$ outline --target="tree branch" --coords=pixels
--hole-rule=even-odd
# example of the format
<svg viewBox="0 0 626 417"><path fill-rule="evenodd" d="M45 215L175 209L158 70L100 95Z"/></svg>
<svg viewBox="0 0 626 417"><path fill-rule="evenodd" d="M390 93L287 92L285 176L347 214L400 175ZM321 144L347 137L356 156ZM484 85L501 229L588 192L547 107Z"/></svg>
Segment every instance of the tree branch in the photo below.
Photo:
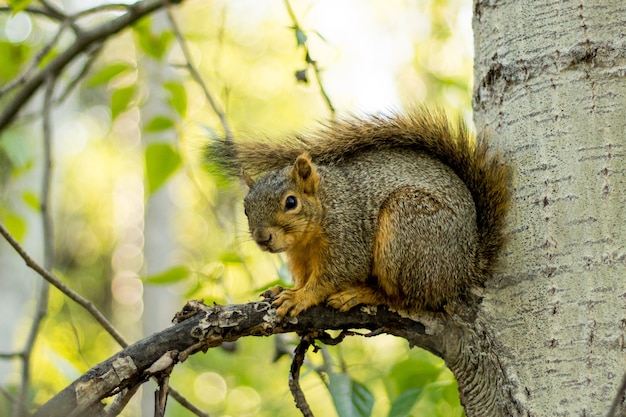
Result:
<svg viewBox="0 0 626 417"><path fill-rule="evenodd" d="M413 345L418 344L424 347L434 347L436 336L427 335L427 328L437 322L436 328L441 328L442 321L429 314L422 317L427 325L386 310L369 307L356 308L344 314L325 306L315 306L289 321L280 320L276 315L276 310L268 300L246 304L208 307L198 302L190 302L178 317L179 323L129 346L107 360L95 366L45 404L35 413L34 417L80 415L86 410L98 406L99 401L118 392L141 384L148 379L144 371L169 351L179 350L178 361L184 361L189 355L247 336L267 336L285 332L315 333L322 329L365 329L374 330L383 329L387 333L405 338Z"/></svg>
<svg viewBox="0 0 626 417"><path fill-rule="evenodd" d="M45 270L51 270L54 264L54 238L52 217L50 207L50 191L53 165L52 148L51 104L57 77L51 76L47 79L42 114L43 121L42 125L43 135L44 163L42 178L41 204L41 211L44 253L44 266ZM33 318L22 356L22 369L16 407L15 406L13 416L20 417L25 415L27 396L30 387L31 367L31 358L41 324L48 310L49 288L49 283L42 280L37 298L35 314Z"/></svg>
<svg viewBox="0 0 626 417"><path fill-rule="evenodd" d="M334 122L336 110L325 88L321 78L321 71L317 63L317 61L312 58L305 35L294 12L289 0L284 0L284 3L293 25L292 28L296 35L298 41L298 45L303 47L305 54L305 61L307 65L312 67L314 73L323 99L330 113L330 120Z"/></svg>
<svg viewBox="0 0 626 417"><path fill-rule="evenodd" d="M15 95L0 115L0 131L4 130L14 119L16 115L42 85L48 76L56 76L78 55L95 43L100 42L126 28L145 16L165 6L165 2L161 0L143 0L129 6L124 14L113 20L104 23L90 30L83 32L70 47L51 60L48 64L31 78L24 82L21 88ZM170 0L170 3L179 4L185 0Z"/></svg>
<svg viewBox="0 0 626 417"><path fill-rule="evenodd" d="M306 352L311 344L311 337L308 335L304 335L295 350L295 354L292 363L289 376L289 387L292 393L297 408L300 409L304 417L313 417L313 414L308 404L300 386L299 380L300 374L300 370L304 362Z"/></svg>
<svg viewBox="0 0 626 417"><path fill-rule="evenodd" d="M120 345L124 347L128 345L122 336L100 311L96 307L90 300L86 299L74 291L53 274L37 263L21 246L0 222L0 233L21 257L25 261L26 265L35 271L43 278L59 290L69 298L81 306L91 314L95 319Z"/></svg>
<svg viewBox="0 0 626 417"><path fill-rule="evenodd" d="M193 63L190 51L179 27L176 22L169 5L170 0L163 0L168 4L166 8L167 16L171 27L185 60L184 66L190 74L194 80L201 88L207 101L215 114L219 119L225 134L224 140L228 141L232 140L233 133L225 113L220 107L208 88L201 75Z"/></svg>

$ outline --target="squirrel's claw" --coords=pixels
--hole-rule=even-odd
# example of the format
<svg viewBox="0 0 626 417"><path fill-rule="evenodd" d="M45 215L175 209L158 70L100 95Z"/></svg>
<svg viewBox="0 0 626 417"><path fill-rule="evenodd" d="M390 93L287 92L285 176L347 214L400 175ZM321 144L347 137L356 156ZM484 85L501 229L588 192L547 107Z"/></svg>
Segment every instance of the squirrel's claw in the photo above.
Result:
<svg viewBox="0 0 626 417"><path fill-rule="evenodd" d="M305 308L301 308L296 300L296 292L292 290L283 289L276 297L272 304L277 307L277 315L283 317L288 316L293 317L300 313Z"/></svg>
<svg viewBox="0 0 626 417"><path fill-rule="evenodd" d="M285 290L286 289L278 285L269 288L260 294L260 298L261 297L265 299L273 299Z"/></svg>
<svg viewBox="0 0 626 417"><path fill-rule="evenodd" d="M283 289L273 302L274 307L278 307L277 312L277 316L285 316L294 317L309 308L323 301L317 298L309 291L299 290Z"/></svg>

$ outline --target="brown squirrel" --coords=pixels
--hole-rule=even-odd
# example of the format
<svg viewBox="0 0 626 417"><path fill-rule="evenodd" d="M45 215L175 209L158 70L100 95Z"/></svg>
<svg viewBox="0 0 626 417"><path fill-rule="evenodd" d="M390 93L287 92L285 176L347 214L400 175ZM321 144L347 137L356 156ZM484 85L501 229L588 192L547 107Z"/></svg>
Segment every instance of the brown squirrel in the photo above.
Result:
<svg viewBox="0 0 626 417"><path fill-rule="evenodd" d="M260 248L273 253L286 252L294 283L293 289L271 288L266 295L276 296L273 302L279 315L294 316L314 305L324 302L344 312L359 304L382 305L409 312L420 310L442 311L444 305L461 297L472 286L481 285L492 273L495 261L504 243L503 223L509 202L507 183L508 170L497 153L489 153L487 140L474 140L464 124L451 125L443 114L421 109L404 116L357 118L337 122L315 134L294 137L281 142L215 142L208 147L209 159L231 170L240 169L249 188L244 204L251 235ZM255 181L250 175L263 175Z"/></svg>

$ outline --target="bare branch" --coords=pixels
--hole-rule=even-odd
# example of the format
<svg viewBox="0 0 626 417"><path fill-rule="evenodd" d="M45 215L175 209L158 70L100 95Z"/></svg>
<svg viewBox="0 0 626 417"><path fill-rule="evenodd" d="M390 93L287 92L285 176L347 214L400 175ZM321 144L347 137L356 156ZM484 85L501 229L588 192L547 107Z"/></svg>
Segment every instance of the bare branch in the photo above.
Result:
<svg viewBox="0 0 626 417"><path fill-rule="evenodd" d="M200 85L205 97L216 115L217 115L224 130L225 134L225 140L231 140L232 136L232 130L224 112L213 97L199 72L193 64L191 54L188 49L187 44L176 22L170 7L170 0L165 1L169 4L166 8L167 15L174 34L180 47L185 59L184 67L188 70L193 79Z"/></svg>
<svg viewBox="0 0 626 417"><path fill-rule="evenodd" d="M5 398L9 404L14 404L15 400L12 394L5 389L4 387L0 386L0 392Z"/></svg>
<svg viewBox="0 0 626 417"><path fill-rule="evenodd" d="M79 83L89 72L92 66L98 57L103 48L104 44L103 42L99 42L94 45L88 53L88 56L83 66L76 76L70 81L65 90L59 97L55 102L55 104L62 103L69 95Z"/></svg>
<svg viewBox="0 0 626 417"><path fill-rule="evenodd" d="M29 6L24 11L31 14L43 16L56 21L61 21L65 20L66 16L64 15L60 15L53 13L48 10L44 8L33 7ZM0 6L0 12L8 12L12 13L13 9L8 6Z"/></svg>
<svg viewBox="0 0 626 417"><path fill-rule="evenodd" d="M92 302L86 299L74 291L53 274L34 261L2 224L0 222L0 233L9 243L25 262L27 266L31 268L47 281L59 290L69 298L77 303L90 313L103 328L123 347L129 346L128 344L117 330L95 306Z"/></svg>
<svg viewBox="0 0 626 417"><path fill-rule="evenodd" d="M95 306L92 302L86 299L71 289L57 277L45 269L31 258L30 256L0 222L0 233L9 243L31 269L32 269L67 296L85 309L122 347L127 347L128 343L124 339L119 332ZM210 417L209 415L201 411L174 389L170 387L170 393L175 400L179 402L182 406L188 409L193 413L200 417ZM19 353L11 353L9 357L21 357L25 354L21 352Z"/></svg>
<svg viewBox="0 0 626 417"><path fill-rule="evenodd" d="M25 83L27 79L42 61L45 56L49 53L60 38L62 34L69 24L69 21L65 20L60 26L52 40L41 49L27 66L22 73L14 78L2 88L0 90L0 96L1 96L9 92L16 87Z"/></svg>
<svg viewBox="0 0 626 417"><path fill-rule="evenodd" d="M115 394L119 390L142 384L146 380L144 371L168 351L175 350L181 352L177 359L182 362L190 355L246 336L268 336L272 334L294 332L318 334L318 329L351 329L355 328L374 329L385 328L385 332L407 339L411 345L417 344L440 353L440 340L437 335L426 335L426 326L420 322L403 317L387 310L368 307L356 308L344 314L325 306L315 306L287 322L279 319L269 300L241 305L215 306L209 307L200 305L200 313L193 315L198 309L198 302L179 315L179 322L132 345L91 369L45 404L35 413L35 417L68 416L72 411L78 415L84 410L92 406L93 402ZM422 318L444 332L447 322L429 315Z"/></svg>
<svg viewBox="0 0 626 417"><path fill-rule="evenodd" d="M39 0L39 2L50 15L55 16L59 19L63 19L68 17L64 13L54 5L50 3L46 0Z"/></svg>
<svg viewBox="0 0 626 417"><path fill-rule="evenodd" d="M23 354L23 352L0 352L0 359L11 359L20 358Z"/></svg>
<svg viewBox="0 0 626 417"><path fill-rule="evenodd" d="M304 335L296 348L289 374L289 387L291 391L298 409L300 409L304 417L314 417L314 416L307 402L299 382L300 370L304 361L305 355L311 343L311 339L309 335Z"/></svg>
<svg viewBox="0 0 626 417"><path fill-rule="evenodd" d="M310 53L307 40L304 40L298 43L302 46L305 53L305 60L308 66L309 66L313 69L320 92L330 112L330 119L332 122L335 118L336 110L327 92L326 91L321 78L321 72L316 60L313 59ZM285 6L292 22L294 31L298 38L298 33L304 33L292 8L289 0L284 0Z"/></svg>
<svg viewBox="0 0 626 417"><path fill-rule="evenodd" d="M123 410L130 400L135 394L142 385L138 384L129 388L121 390L117 395L115 399L107 409L103 417L114 417L119 415Z"/></svg>
<svg viewBox="0 0 626 417"><path fill-rule="evenodd" d="M176 390L171 387L169 393L179 404L187 409L199 417L211 417L210 414L205 412L192 403L185 397Z"/></svg>
<svg viewBox="0 0 626 417"><path fill-rule="evenodd" d="M93 14L105 12L114 12L118 11L121 12L129 10L132 7L128 4L117 3L113 4L105 4L92 7L92 8L80 11L70 17L73 19L79 19Z"/></svg>
<svg viewBox="0 0 626 417"><path fill-rule="evenodd" d="M96 42L101 42L133 24L141 18L165 6L163 0L142 0L129 6L125 14L82 33L71 46L53 59L42 69L26 82L7 105L0 115L0 131L4 130L14 119L16 115L30 99L35 92L39 89L49 75L57 75L80 54ZM185 0L170 0L175 5Z"/></svg>
<svg viewBox="0 0 626 417"><path fill-rule="evenodd" d="M52 221L49 207L52 166L51 144L52 140L51 113L51 105L56 79L52 76L47 80L43 108L43 133L44 165L42 179L41 209L44 247L44 269L51 269L54 263L53 232ZM24 349L22 357L22 369L18 395L13 415L17 417L23 416L27 408L27 395L30 386L31 358L41 323L47 313L49 292L49 282L41 282L36 304L36 309Z"/></svg>

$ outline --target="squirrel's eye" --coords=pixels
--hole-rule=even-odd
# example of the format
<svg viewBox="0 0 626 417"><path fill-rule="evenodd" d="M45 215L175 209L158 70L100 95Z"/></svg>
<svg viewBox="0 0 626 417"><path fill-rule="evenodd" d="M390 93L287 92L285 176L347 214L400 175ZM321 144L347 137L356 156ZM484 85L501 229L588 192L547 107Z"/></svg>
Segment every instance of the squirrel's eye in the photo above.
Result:
<svg viewBox="0 0 626 417"><path fill-rule="evenodd" d="M294 196L288 196L285 201L285 210L292 210L296 208L298 204L297 198Z"/></svg>

